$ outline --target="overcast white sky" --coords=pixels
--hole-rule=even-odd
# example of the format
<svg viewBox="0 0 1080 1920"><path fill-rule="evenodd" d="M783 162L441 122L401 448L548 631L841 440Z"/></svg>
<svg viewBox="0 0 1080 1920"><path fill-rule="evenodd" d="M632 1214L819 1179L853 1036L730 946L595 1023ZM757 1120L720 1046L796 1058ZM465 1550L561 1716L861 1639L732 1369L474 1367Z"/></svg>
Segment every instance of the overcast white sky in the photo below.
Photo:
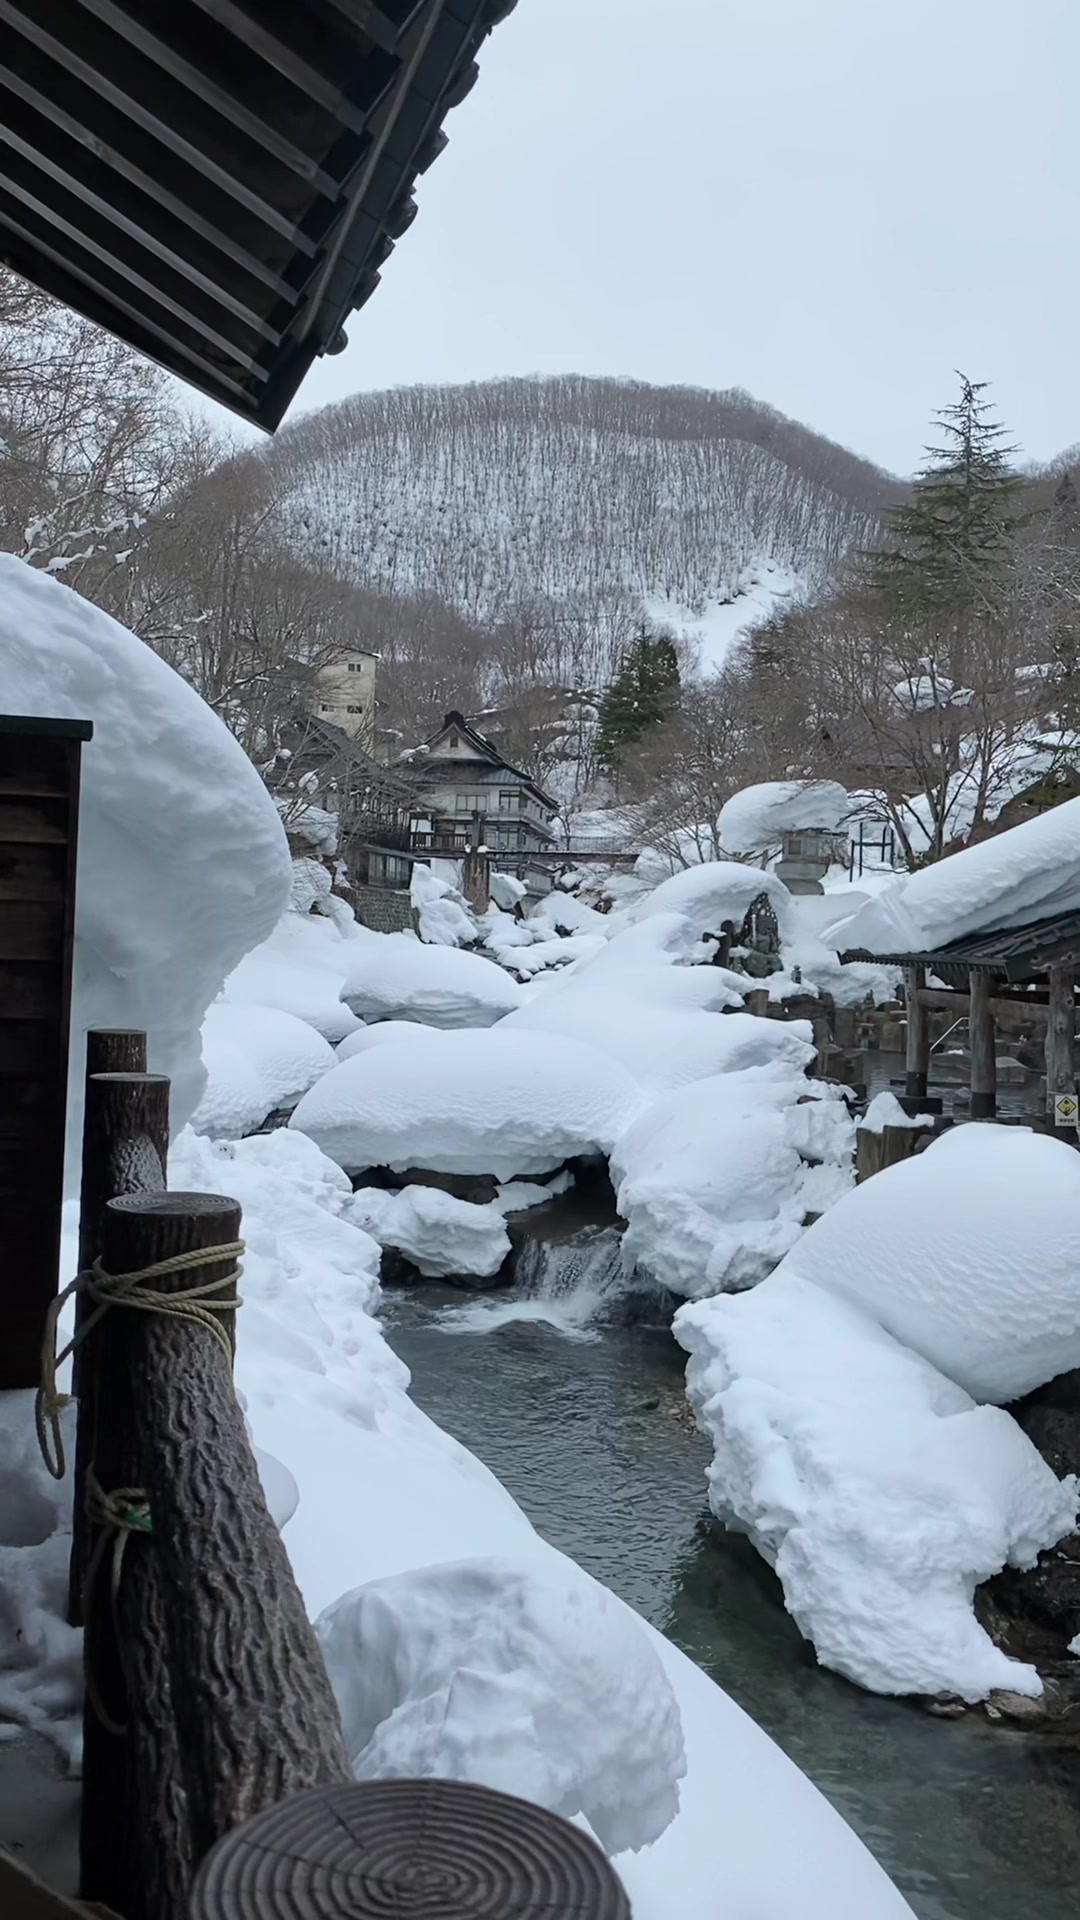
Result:
<svg viewBox="0 0 1080 1920"><path fill-rule="evenodd" d="M486 44L474 93L446 122L451 144L419 185L420 215L389 261L374 299L349 322L349 349L313 368L293 412L366 388L568 370L714 387L738 386L899 472L917 465L932 410L952 397L954 366L993 383L993 398L1028 457L1044 458L1080 437L1076 293L1080 264L1080 190L1077 171L1080 0L524 0Z"/></svg>

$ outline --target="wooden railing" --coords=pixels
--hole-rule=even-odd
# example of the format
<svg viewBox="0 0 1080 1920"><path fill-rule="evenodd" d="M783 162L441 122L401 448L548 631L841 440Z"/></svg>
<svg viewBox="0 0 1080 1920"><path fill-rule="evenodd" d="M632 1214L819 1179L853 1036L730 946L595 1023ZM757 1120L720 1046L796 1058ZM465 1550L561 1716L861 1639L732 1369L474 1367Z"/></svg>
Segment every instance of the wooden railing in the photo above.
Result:
<svg viewBox="0 0 1080 1920"><path fill-rule="evenodd" d="M93 1035L88 1063L124 1062L127 1069L88 1073L76 1341L78 1414L76 1505L81 1517L72 1553L72 1608L85 1627L84 1779L80 1839L81 1895L127 1920L230 1920L271 1911L281 1920L357 1919L413 1910L418 1886L447 1890L446 1911L498 1912L507 1920L548 1920L555 1909L593 1920L630 1920L625 1894L599 1849L557 1816L483 1789L442 1782L353 1783L337 1704L283 1544L266 1502L231 1375L242 1211L230 1197L166 1191L168 1081L145 1073L145 1035ZM46 1417L56 1405L47 1386L42 1400Z"/></svg>

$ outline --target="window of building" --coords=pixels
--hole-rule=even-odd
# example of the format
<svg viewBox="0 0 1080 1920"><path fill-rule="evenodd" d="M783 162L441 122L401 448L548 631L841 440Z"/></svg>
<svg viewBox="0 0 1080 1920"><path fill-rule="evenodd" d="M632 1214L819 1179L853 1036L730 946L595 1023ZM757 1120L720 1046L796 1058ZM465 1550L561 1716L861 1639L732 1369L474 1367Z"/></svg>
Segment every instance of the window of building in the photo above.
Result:
<svg viewBox="0 0 1080 1920"><path fill-rule="evenodd" d="M362 664L357 662L350 662L347 663L348 671L352 673L358 673L362 671Z"/></svg>
<svg viewBox="0 0 1080 1920"><path fill-rule="evenodd" d="M320 712L325 713L331 713L333 710L333 706L328 703L320 703Z"/></svg>
<svg viewBox="0 0 1080 1920"><path fill-rule="evenodd" d="M346 710L350 714L359 715L363 713L363 709L362 705L348 704Z"/></svg>
<svg viewBox="0 0 1080 1920"><path fill-rule="evenodd" d="M456 749L460 743L458 733L451 733L449 737L448 744L451 749Z"/></svg>

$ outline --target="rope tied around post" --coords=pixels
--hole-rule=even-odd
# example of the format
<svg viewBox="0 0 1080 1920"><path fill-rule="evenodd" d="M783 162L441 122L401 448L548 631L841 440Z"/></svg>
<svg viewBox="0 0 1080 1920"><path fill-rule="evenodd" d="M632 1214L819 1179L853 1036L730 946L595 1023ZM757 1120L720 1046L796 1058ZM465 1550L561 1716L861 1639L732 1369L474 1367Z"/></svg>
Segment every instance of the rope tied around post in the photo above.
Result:
<svg viewBox="0 0 1080 1920"><path fill-rule="evenodd" d="M85 1507L90 1526L99 1528L98 1538L86 1568L86 1591L88 1595L99 1574L111 1540L110 1593L114 1630L122 1668L127 1682L122 1638L117 1628L117 1602L127 1540L133 1534L152 1534L153 1525L146 1493L139 1488L123 1488L107 1493L100 1487L91 1463L86 1470ZM127 1725L114 1719L108 1710L96 1684L91 1666L85 1662L85 1685L93 1709L105 1730L118 1738L127 1733Z"/></svg>
<svg viewBox="0 0 1080 1920"><path fill-rule="evenodd" d="M216 1297L238 1274L245 1243L239 1240L219 1246L182 1253L135 1272L117 1275L107 1273L99 1259L57 1295L49 1307L43 1345L41 1383L35 1401L35 1419L39 1445L46 1468L57 1481L63 1478L67 1467L59 1415L71 1398L58 1392L56 1380L59 1367L83 1342L106 1312L115 1305L170 1316L204 1328L218 1341L228 1364L232 1365L232 1348L227 1331L217 1315L234 1312L243 1302L235 1292L224 1299ZM57 1353L56 1346L58 1318L69 1297L83 1292L96 1303L70 1341ZM221 1279L167 1293L160 1292L151 1282L200 1267L223 1265L235 1270L223 1275Z"/></svg>

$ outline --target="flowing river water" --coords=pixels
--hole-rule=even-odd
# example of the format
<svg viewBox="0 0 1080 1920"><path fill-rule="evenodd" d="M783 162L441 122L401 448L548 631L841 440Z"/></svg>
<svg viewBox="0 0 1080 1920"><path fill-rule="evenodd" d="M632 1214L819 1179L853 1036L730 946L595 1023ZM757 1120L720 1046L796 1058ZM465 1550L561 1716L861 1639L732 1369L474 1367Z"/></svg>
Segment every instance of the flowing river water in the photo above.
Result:
<svg viewBox="0 0 1080 1920"><path fill-rule="evenodd" d="M692 1428L683 1393L683 1358L666 1325L630 1324L618 1308L614 1270L601 1242L583 1261L530 1247L514 1293L466 1300L459 1291L431 1285L388 1293L384 1319L391 1344L411 1370L417 1404L493 1469L539 1530L662 1630L737 1700L834 1803L903 1890L919 1920L1073 1920L1080 1906L1080 1748L990 1724L979 1714L943 1721L910 1704L869 1696L818 1666L781 1604L778 1582L744 1539L723 1533L711 1520L704 1495L709 1446ZM859 1920L839 1907L836 1920Z"/></svg>

